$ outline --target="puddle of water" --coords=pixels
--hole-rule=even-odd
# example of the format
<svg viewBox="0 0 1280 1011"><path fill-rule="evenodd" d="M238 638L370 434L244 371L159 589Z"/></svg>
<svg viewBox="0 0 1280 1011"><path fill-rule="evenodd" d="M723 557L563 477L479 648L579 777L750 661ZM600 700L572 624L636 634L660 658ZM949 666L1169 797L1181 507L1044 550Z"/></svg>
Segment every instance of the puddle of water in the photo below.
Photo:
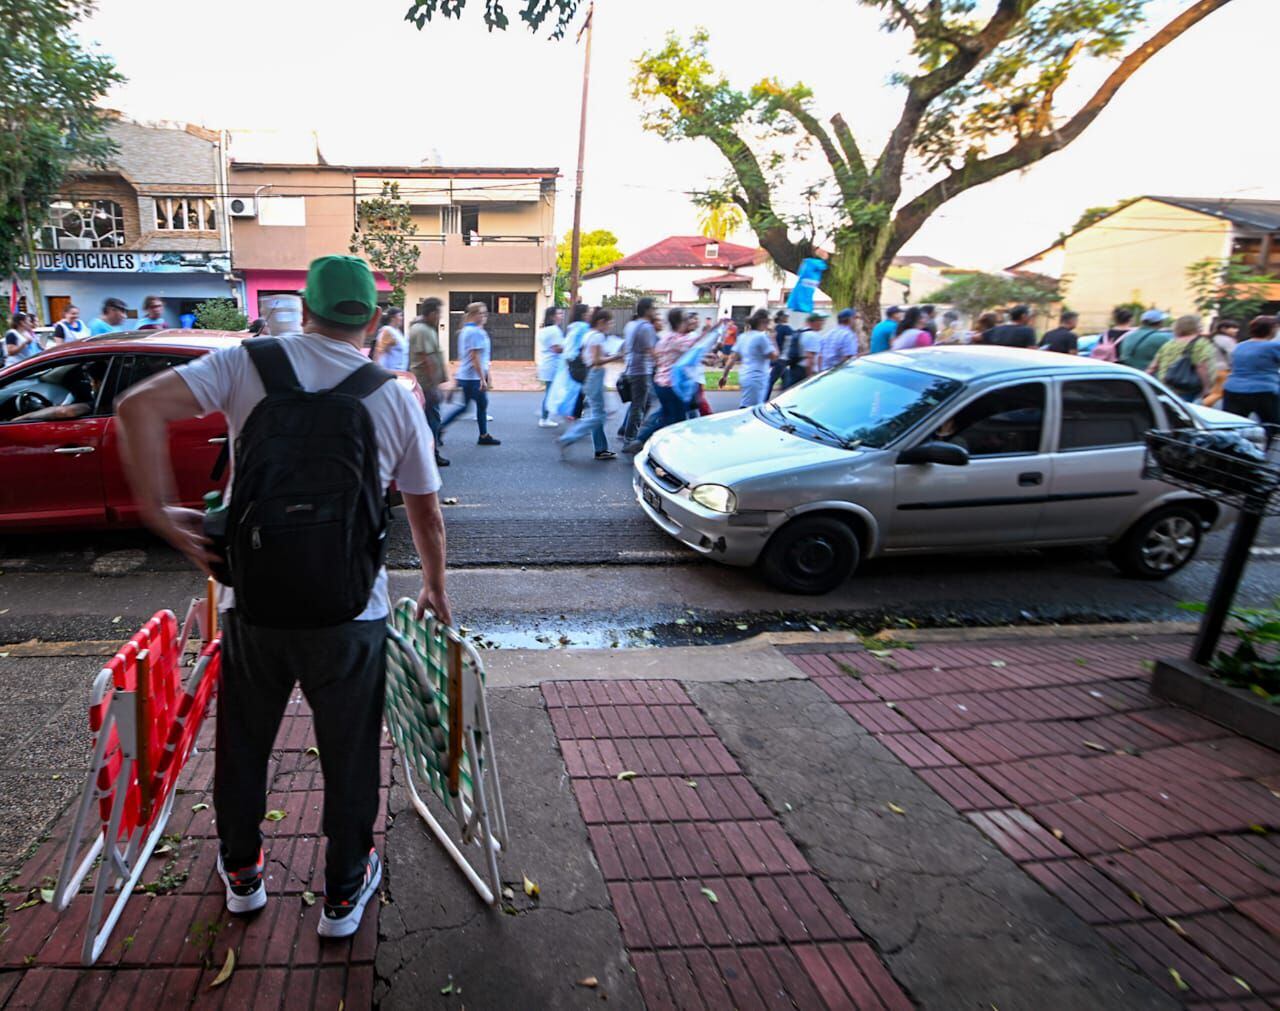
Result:
<svg viewBox="0 0 1280 1011"><path fill-rule="evenodd" d="M734 618L700 616L690 612L683 615L656 622L624 624L604 618L597 620L577 615L560 619L555 616L516 625L502 622L476 621L475 627L463 626L468 639L479 649L641 649L657 647L724 644L744 640L763 632L798 631L865 630L847 621L806 618L789 619L773 615L750 615Z"/></svg>

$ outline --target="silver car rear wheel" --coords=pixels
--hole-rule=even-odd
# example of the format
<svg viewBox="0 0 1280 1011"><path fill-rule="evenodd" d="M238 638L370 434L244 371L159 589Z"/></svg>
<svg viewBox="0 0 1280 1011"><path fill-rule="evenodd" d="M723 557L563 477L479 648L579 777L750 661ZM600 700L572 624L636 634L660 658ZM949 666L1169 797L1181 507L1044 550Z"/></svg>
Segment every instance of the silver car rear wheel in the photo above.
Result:
<svg viewBox="0 0 1280 1011"><path fill-rule="evenodd" d="M1184 567L1194 556L1199 546L1204 526L1204 519L1197 510L1189 506L1175 505L1156 510L1136 523L1110 550L1111 559L1124 574L1136 578L1155 580L1166 578Z"/></svg>

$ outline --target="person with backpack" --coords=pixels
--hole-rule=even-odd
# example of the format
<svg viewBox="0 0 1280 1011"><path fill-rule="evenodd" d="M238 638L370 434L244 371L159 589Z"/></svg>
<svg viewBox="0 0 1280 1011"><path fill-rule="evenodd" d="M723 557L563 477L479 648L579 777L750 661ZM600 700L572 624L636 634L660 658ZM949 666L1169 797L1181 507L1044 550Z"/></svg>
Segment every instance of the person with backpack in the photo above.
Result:
<svg viewBox="0 0 1280 1011"><path fill-rule="evenodd" d="M323 937L347 937L356 932L366 905L376 895L383 871L373 837L380 796L380 763L388 606L385 558L389 484L397 484L423 569L417 609L452 623L445 587L445 531L437 495L440 484L424 414L411 393L361 351L380 319L374 276L363 259L328 255L310 263L303 302L303 334L252 339L158 374L129 389L117 403L121 458L144 522L206 572L227 566L231 584L218 593L224 634L215 748L214 803L220 843L217 862L229 913L258 911L267 903L261 823L266 813L268 766L274 741L296 682L311 707L324 782L325 896L317 931ZM216 411L224 414L233 451L224 559L215 556L198 512L172 506L175 491L167 424Z"/></svg>
<svg viewBox="0 0 1280 1011"><path fill-rule="evenodd" d="M785 355L789 337L794 333L794 329L789 325L789 316L785 309L776 311L774 318L774 340L778 354L771 366L768 388L766 392L766 400L771 399L775 385L784 377L787 366Z"/></svg>
<svg viewBox="0 0 1280 1011"><path fill-rule="evenodd" d="M1167 320L1167 314L1158 308L1144 311L1140 319L1141 325L1124 336L1118 351L1118 362L1141 371L1149 371L1150 366L1159 350L1173 338L1172 333L1161 325Z"/></svg>
<svg viewBox="0 0 1280 1011"><path fill-rule="evenodd" d="M476 417L479 433L477 444L483 446L499 446L501 442L487 432L488 391L492 386L490 371L491 341L484 327L488 317L488 308L484 302L472 302L465 309L464 322L458 337L459 365L454 377L463 393L463 402L452 407L448 414L442 416L440 426L441 432L465 411L469 403L474 402L476 406Z"/></svg>
<svg viewBox="0 0 1280 1011"><path fill-rule="evenodd" d="M645 296L638 299L635 317L624 330L623 354L625 383L629 399L628 411L618 433L624 442L632 440L642 425L652 398L653 352L658 340L656 327L659 311L653 298Z"/></svg>
<svg viewBox="0 0 1280 1011"><path fill-rule="evenodd" d="M1089 352L1089 356L1098 360L1113 362L1118 362L1120 343L1131 330L1132 310L1125 307L1117 307L1112 313L1112 325L1099 336L1099 340Z"/></svg>
<svg viewBox="0 0 1280 1011"><path fill-rule="evenodd" d="M808 314L805 327L792 333L786 345L782 356L786 366L783 378L783 390L789 388L816 374L818 358L821 346L823 324L827 315L818 310Z"/></svg>
<svg viewBox="0 0 1280 1011"><path fill-rule="evenodd" d="M605 349L613 316L607 309L597 309L591 319L590 328L583 340L578 360L586 365L588 372L582 385L588 413L557 439L563 457L568 446L588 436L592 437L595 460L600 461L614 460L617 455L609 450L605 427L605 365L622 359L622 354L609 355Z"/></svg>
<svg viewBox="0 0 1280 1011"><path fill-rule="evenodd" d="M1201 319L1194 315L1183 315L1175 321L1172 339L1164 344L1156 354L1147 371L1175 392L1184 401L1195 402L1211 389L1218 366L1217 350L1211 341L1201 336Z"/></svg>

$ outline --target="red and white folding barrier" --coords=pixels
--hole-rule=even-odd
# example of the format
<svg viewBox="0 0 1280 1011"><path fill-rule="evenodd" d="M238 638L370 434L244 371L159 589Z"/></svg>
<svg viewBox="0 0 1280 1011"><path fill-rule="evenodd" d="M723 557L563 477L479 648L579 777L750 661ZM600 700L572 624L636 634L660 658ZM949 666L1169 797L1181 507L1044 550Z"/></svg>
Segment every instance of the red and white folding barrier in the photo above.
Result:
<svg viewBox="0 0 1280 1011"><path fill-rule="evenodd" d="M190 755L216 686L221 665L221 639L217 630L214 585L210 579L208 597L192 601L180 630L173 611L159 611L117 652L96 677L90 693L89 724L93 736L92 757L55 890L54 907L61 913L70 903L99 858L82 953L82 964L92 965L101 954L166 825L173 806L177 778ZM190 669L182 665L189 635L195 629L203 646Z"/></svg>

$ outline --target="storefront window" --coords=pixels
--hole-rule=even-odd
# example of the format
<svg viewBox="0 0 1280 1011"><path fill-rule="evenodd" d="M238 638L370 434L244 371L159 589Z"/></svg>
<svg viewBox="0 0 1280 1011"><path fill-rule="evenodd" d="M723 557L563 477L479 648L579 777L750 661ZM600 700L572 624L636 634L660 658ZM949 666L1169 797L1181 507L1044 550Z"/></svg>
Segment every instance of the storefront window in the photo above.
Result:
<svg viewBox="0 0 1280 1011"><path fill-rule="evenodd" d="M52 203L49 212L50 248L69 249L122 248L125 244L124 218L121 204L111 200L57 200Z"/></svg>
<svg viewBox="0 0 1280 1011"><path fill-rule="evenodd" d="M155 197L156 215L156 228L160 230L216 230L216 218L215 203L212 199L191 196Z"/></svg>

